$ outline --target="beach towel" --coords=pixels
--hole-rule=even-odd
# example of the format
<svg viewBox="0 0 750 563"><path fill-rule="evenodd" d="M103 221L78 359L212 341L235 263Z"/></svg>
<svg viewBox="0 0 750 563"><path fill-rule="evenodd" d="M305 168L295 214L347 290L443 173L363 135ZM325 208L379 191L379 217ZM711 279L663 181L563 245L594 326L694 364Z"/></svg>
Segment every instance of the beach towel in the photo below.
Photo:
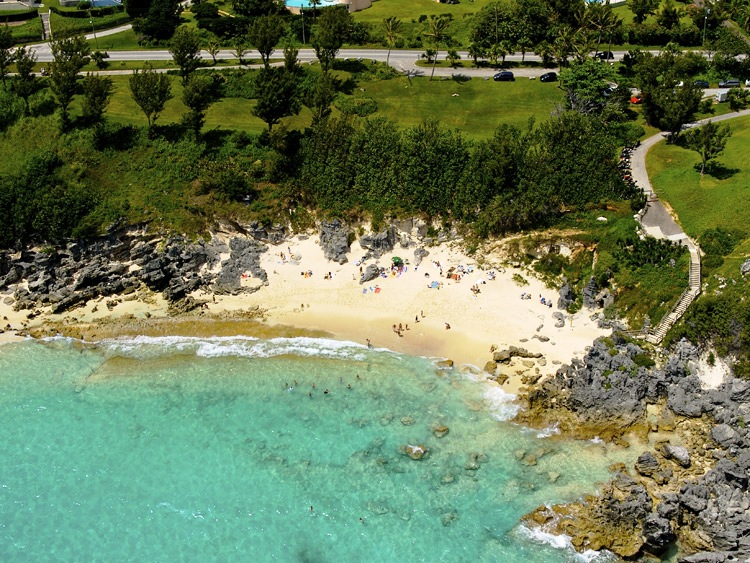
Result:
<svg viewBox="0 0 750 563"><path fill-rule="evenodd" d="M379 293L381 292L381 288L380 287L376 287L375 289L375 293Z"/></svg>

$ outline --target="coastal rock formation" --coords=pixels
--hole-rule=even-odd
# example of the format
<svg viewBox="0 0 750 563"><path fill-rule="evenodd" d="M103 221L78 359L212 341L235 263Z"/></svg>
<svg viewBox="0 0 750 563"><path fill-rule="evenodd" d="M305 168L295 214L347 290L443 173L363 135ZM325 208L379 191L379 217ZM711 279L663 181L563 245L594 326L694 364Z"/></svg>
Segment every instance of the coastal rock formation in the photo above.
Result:
<svg viewBox="0 0 750 563"><path fill-rule="evenodd" d="M402 452L413 460L418 461L424 459L427 455L429 451L427 447L423 445L413 445L409 444L402 447Z"/></svg>
<svg viewBox="0 0 750 563"><path fill-rule="evenodd" d="M362 284L372 280L377 279L380 275L380 269L377 265L373 264L369 264L365 270L360 277L359 283Z"/></svg>
<svg viewBox="0 0 750 563"><path fill-rule="evenodd" d="M341 220L335 219L332 221L323 221L320 225L320 245L326 258L341 264L347 263L347 254L350 250L349 239L349 229L343 225Z"/></svg>
<svg viewBox="0 0 750 563"><path fill-rule="evenodd" d="M220 239L194 241L180 236L163 237L151 234L144 229L130 231L114 232L102 237L83 242L72 242L63 247L41 251L25 250L13 257L8 253L3 253L0 262L0 289L13 288L14 309L19 310L50 306L52 313L60 313L95 298L130 294L142 287L161 293L171 304L184 300L194 291L209 288L220 293L235 293L257 289L257 287L243 287L242 276L252 277L265 284L268 275L260 266L260 256L268 248L263 244L242 234L229 239L229 244ZM222 262L221 254L229 254L229 258Z"/></svg>
<svg viewBox="0 0 750 563"><path fill-rule="evenodd" d="M541 429L556 421L562 433L582 438L600 437L620 442L627 431L645 436L652 428L646 416L647 404L659 414L653 429L672 430L673 440L657 443L654 449L640 454L631 473L622 470L599 496L587 498L584 502L538 509L524 518L526 523L556 534L567 533L578 550L607 548L622 557L637 557L647 553L659 554L676 542L682 562L743 561L750 557L750 432L745 421L750 419L750 383L729 376L717 389L704 389L695 369L701 352L687 341L676 344L661 367L647 368L643 349L616 334L610 339L599 339L584 358L560 369L557 374L529 390L524 398L525 409L516 420Z"/></svg>
<svg viewBox="0 0 750 563"><path fill-rule="evenodd" d="M362 236L359 240L361 247L368 250L368 257L379 258L394 249L397 239L397 233L395 227L390 226L380 233Z"/></svg>

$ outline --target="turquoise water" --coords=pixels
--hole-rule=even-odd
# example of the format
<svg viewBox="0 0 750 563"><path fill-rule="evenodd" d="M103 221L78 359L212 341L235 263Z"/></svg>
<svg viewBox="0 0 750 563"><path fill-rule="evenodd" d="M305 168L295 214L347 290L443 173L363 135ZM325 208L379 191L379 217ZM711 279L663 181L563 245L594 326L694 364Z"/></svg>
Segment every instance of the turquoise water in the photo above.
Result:
<svg viewBox="0 0 750 563"><path fill-rule="evenodd" d="M310 0L285 0L285 4L289 7L302 8L311 8L314 6ZM324 7L333 6L341 3L337 0L321 0L317 5L317 7Z"/></svg>
<svg viewBox="0 0 750 563"><path fill-rule="evenodd" d="M571 549L551 546L516 526L521 515L541 504L569 499L595 491L594 483L608 478L607 466L615 460L594 443L564 443L503 421L513 410L503 393L458 372L438 372L429 360L367 349L355 344L303 338L266 340L247 338L172 338L139 338L88 344L63 339L0 346L0 548L0 561L499 561L548 562L581 560ZM415 462L398 450L408 443L430 447L430 457ZM529 467L516 459L520 451L536 453L539 464ZM432 434L436 425L447 425L451 431L441 439ZM560 475L552 484L550 471Z"/></svg>

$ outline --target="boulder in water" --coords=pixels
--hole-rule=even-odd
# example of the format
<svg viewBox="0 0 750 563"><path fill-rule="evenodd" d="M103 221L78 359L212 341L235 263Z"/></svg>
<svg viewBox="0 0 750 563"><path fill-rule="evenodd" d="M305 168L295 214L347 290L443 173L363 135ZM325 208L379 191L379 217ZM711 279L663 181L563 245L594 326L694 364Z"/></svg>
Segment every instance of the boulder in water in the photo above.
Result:
<svg viewBox="0 0 750 563"><path fill-rule="evenodd" d="M425 458L428 454L429 450L426 446L422 445L414 445L408 444L403 447L403 453L408 456L413 460L421 460Z"/></svg>

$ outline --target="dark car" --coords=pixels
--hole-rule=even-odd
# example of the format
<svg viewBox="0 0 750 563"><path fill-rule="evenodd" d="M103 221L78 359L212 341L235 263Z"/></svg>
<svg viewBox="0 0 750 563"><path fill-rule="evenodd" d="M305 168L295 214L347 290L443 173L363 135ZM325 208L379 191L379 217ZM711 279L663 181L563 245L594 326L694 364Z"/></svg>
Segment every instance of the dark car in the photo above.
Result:
<svg viewBox="0 0 750 563"><path fill-rule="evenodd" d="M515 80L514 75L511 71L502 71L497 73L492 77L496 81L513 81Z"/></svg>
<svg viewBox="0 0 750 563"><path fill-rule="evenodd" d="M731 78L726 80L719 82L718 87L721 88L736 88L740 87L740 82L737 78Z"/></svg>
<svg viewBox="0 0 750 563"><path fill-rule="evenodd" d="M614 60L614 54L610 51L606 51L602 52L598 52L593 56L596 58L600 60Z"/></svg>
<svg viewBox="0 0 750 563"><path fill-rule="evenodd" d="M695 80L694 85L700 88L704 89L709 88L709 82L704 80Z"/></svg>
<svg viewBox="0 0 750 563"><path fill-rule="evenodd" d="M557 74L554 72L548 72L540 76L540 82L552 82L557 81Z"/></svg>

